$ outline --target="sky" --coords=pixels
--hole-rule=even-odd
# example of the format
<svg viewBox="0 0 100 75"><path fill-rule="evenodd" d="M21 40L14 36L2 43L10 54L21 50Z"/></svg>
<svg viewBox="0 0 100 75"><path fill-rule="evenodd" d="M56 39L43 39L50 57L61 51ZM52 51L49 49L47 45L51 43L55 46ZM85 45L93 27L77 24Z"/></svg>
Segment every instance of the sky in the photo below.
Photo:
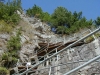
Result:
<svg viewBox="0 0 100 75"><path fill-rule="evenodd" d="M85 16L88 20L92 19L95 20L99 15L100 17L100 0L20 0L22 1L22 5L23 9L33 8L31 7L35 5L33 4L35 4L41 7L44 12L47 12L51 14L54 12L54 8L55 9L59 6L61 6L67 8L67 10L71 11L72 12L77 11L78 12L82 11L84 17Z"/></svg>

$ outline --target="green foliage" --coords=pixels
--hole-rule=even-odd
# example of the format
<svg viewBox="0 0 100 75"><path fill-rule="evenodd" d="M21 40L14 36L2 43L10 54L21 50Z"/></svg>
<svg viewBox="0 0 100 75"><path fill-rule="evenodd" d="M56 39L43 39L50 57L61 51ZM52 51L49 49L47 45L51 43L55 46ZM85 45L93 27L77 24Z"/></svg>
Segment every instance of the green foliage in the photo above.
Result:
<svg viewBox="0 0 100 75"><path fill-rule="evenodd" d="M20 37L21 33L20 34L20 30L19 30L16 35L17 36L12 36L8 42L7 45L8 50L10 51L17 50L15 51L20 50L21 46L20 39L21 41Z"/></svg>
<svg viewBox="0 0 100 75"><path fill-rule="evenodd" d="M6 61L2 63L5 65L2 66L6 67L9 67L17 62L17 58L14 56L13 55L11 51L11 53L7 52L2 55L2 60L4 60ZM17 53L16 52L16 54L17 54ZM11 63L11 64L10 65L10 63ZM9 65L8 66L8 64L9 64Z"/></svg>
<svg viewBox="0 0 100 75"><path fill-rule="evenodd" d="M10 23L17 24L19 22L20 18L18 14L15 12L18 10L20 10L19 0L14 0L8 4L6 4L0 3L0 20L4 20L5 22ZM15 3L15 1L16 1L16 2Z"/></svg>
<svg viewBox="0 0 100 75"><path fill-rule="evenodd" d="M100 33L97 33L95 34L96 38L100 37Z"/></svg>
<svg viewBox="0 0 100 75"><path fill-rule="evenodd" d="M8 57L8 53L6 53L2 55L2 60L7 60L9 56Z"/></svg>
<svg viewBox="0 0 100 75"><path fill-rule="evenodd" d="M5 75L9 74L9 72L6 68L2 67L0 67L0 75Z"/></svg>
<svg viewBox="0 0 100 75"><path fill-rule="evenodd" d="M49 13L47 12L43 12L40 19L44 22L50 22L51 21L51 17Z"/></svg>
<svg viewBox="0 0 100 75"><path fill-rule="evenodd" d="M67 11L68 10L63 7L57 7L54 12L51 16L51 17L54 21L51 23L55 26L53 27L61 26L65 26L63 25L68 24L68 20L67 22L69 15L70 17L70 13Z"/></svg>
<svg viewBox="0 0 100 75"><path fill-rule="evenodd" d="M61 33L62 34L67 33L65 32L67 28L63 26L58 26L57 31L57 33Z"/></svg>
<svg viewBox="0 0 100 75"><path fill-rule="evenodd" d="M32 15L32 9L28 8L30 9L26 10L26 14L31 17Z"/></svg>
<svg viewBox="0 0 100 75"><path fill-rule="evenodd" d="M2 63L5 65L3 66L8 68L14 65L15 64L16 64L18 57L19 59L18 52L20 50L21 46L20 39L21 41L20 37L21 33L20 30L22 29L19 29L16 35L17 36L12 36L8 42L7 44L8 52L4 53L2 56L2 61L6 61Z"/></svg>
<svg viewBox="0 0 100 75"><path fill-rule="evenodd" d="M52 22L51 20L52 27L55 27L56 29L57 34L59 31L62 35L63 33L66 34L75 33L76 32L80 30L80 29L87 28L87 27L90 28L92 24L92 20L87 21L85 17L82 17L82 12L77 13L76 11L73 13L72 13L65 8L63 7L57 7L54 12L51 16Z"/></svg>
<svg viewBox="0 0 100 75"><path fill-rule="evenodd" d="M30 7L27 11L26 9L26 14L29 16L33 16L39 18L40 18L42 14L42 10L41 7L40 7L36 5L34 5L31 10Z"/></svg>
<svg viewBox="0 0 100 75"><path fill-rule="evenodd" d="M43 12L41 8L42 7L40 7L36 5L32 6L34 7L28 9L27 11L26 9L26 14L31 17L34 17L39 18L43 21L41 22L50 22L51 18L51 15L47 12Z"/></svg>
<svg viewBox="0 0 100 75"><path fill-rule="evenodd" d="M91 36L85 39L85 43L89 43L93 41L94 40L93 36Z"/></svg>
<svg viewBox="0 0 100 75"><path fill-rule="evenodd" d="M78 20L82 19L82 12L77 13L76 10L73 14L74 18L74 21L78 21Z"/></svg>
<svg viewBox="0 0 100 75"><path fill-rule="evenodd" d="M93 23L93 21L92 20L88 20L84 17L82 16L82 12L76 12L76 11L72 13L73 12L68 11L66 8L62 7L58 7L54 10L53 14L50 15L49 13L45 12L43 12L41 8L39 6L35 5L31 8L30 8L26 11L27 15L32 16L30 17L35 17L40 18L43 22L47 22L50 23L51 28L55 28L56 32L56 33L61 34L68 34L77 32L82 29L85 28L90 28Z"/></svg>
<svg viewBox="0 0 100 75"><path fill-rule="evenodd" d="M100 17L97 17L97 19L95 21L96 26L100 26Z"/></svg>

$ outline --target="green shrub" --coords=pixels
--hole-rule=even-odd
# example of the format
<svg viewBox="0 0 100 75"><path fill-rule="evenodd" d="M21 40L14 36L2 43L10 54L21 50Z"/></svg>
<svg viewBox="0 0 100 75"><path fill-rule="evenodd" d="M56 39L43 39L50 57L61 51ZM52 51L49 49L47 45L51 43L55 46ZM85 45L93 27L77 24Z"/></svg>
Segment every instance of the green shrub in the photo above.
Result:
<svg viewBox="0 0 100 75"><path fill-rule="evenodd" d="M98 33L95 34L95 35L97 38L100 37L100 34Z"/></svg>
<svg viewBox="0 0 100 75"><path fill-rule="evenodd" d="M16 64L18 59L16 57L12 56L12 53L7 52L3 54L2 57L2 61L4 62L1 63L3 67L5 67L9 68L15 64Z"/></svg>
<svg viewBox="0 0 100 75"><path fill-rule="evenodd" d="M89 43L93 41L94 40L93 36L91 36L85 39L85 43Z"/></svg>
<svg viewBox="0 0 100 75"><path fill-rule="evenodd" d="M9 74L9 70L5 69L7 68L1 67L0 68L0 75L5 75Z"/></svg>
<svg viewBox="0 0 100 75"><path fill-rule="evenodd" d="M8 52L4 53L2 56L2 61L5 61L1 64L3 64L3 66L9 68L15 66L13 65L17 63L17 61L18 57L19 59L18 52L20 50L21 46L20 39L21 41L20 37L21 33L20 32L20 28L16 34L16 36L12 36L8 42L7 44Z"/></svg>
<svg viewBox="0 0 100 75"><path fill-rule="evenodd" d="M21 41L20 37L21 33L20 34L20 30L19 30L16 35L17 36L12 36L8 42L7 45L8 50L11 51L16 50L14 51L20 50L21 46L20 39Z"/></svg>
<svg viewBox="0 0 100 75"><path fill-rule="evenodd" d="M16 24L19 22L20 18L20 16L15 12L21 8L21 6L20 8L18 4L17 6L18 2L19 1L15 2L13 2L17 0L15 0L14 0L8 4L6 4L0 3L0 20L4 20L6 22L10 24L10 23L13 24L11 23ZM20 3L19 2L19 4L20 4Z"/></svg>
<svg viewBox="0 0 100 75"><path fill-rule="evenodd" d="M2 56L2 60L8 60L9 56L9 54L8 53L4 53Z"/></svg>

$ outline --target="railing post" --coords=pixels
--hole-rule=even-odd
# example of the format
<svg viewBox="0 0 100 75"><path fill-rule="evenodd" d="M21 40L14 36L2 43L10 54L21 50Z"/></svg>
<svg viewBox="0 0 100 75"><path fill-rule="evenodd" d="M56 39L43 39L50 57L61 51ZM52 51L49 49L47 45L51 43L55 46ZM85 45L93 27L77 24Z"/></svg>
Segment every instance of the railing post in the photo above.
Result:
<svg viewBox="0 0 100 75"><path fill-rule="evenodd" d="M50 66L49 75L51 75L51 68Z"/></svg>
<svg viewBox="0 0 100 75"><path fill-rule="evenodd" d="M57 63L58 61L58 54L57 56ZM56 49L56 54L57 52L57 47Z"/></svg>
<svg viewBox="0 0 100 75"><path fill-rule="evenodd" d="M60 66L55 67L56 71L56 75L59 75ZM56 58L58 60L54 61L56 62L56 65L59 65L59 53ZM56 49L56 54L57 52L57 47Z"/></svg>
<svg viewBox="0 0 100 75"><path fill-rule="evenodd" d="M49 59L46 63L47 68L49 65ZM47 57L48 58L49 58L48 54Z"/></svg>

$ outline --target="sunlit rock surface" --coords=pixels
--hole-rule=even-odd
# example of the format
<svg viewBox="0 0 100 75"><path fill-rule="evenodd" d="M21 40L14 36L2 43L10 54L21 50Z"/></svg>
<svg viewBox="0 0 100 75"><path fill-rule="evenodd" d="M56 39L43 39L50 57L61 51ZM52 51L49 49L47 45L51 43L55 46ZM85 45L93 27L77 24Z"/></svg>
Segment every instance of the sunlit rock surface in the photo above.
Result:
<svg viewBox="0 0 100 75"><path fill-rule="evenodd" d="M80 33L74 34L67 36L66 35L62 36L60 33L60 35L54 34L51 30L50 26L45 23L41 22L41 20L33 17L32 18L28 17L23 13L21 15L21 13L17 11L18 15L19 13L22 19L23 19L18 26L18 28L22 27L22 33L20 37L21 37L21 49L19 53L19 57L20 57L19 61L17 64L20 66L24 63L30 62L30 59L33 58L34 58L36 62L38 62L37 55L36 56L35 49L36 47L40 48L38 44L39 43L51 43L53 44L59 42L63 42L64 44L69 41L76 39L78 39L83 36L79 34L82 34ZM74 47L67 50L58 55L58 60L57 62L57 57L52 58L52 60L45 63L44 63L38 67L38 69L45 68L51 66L55 66L60 64L64 64L64 65L51 68L51 75L62 75L67 72L75 68L89 60L98 55L100 55L100 37L90 43L84 44L80 46ZM95 62L85 67L74 73L70 74L71 75L100 75L100 66L99 62ZM9 39L11 35L9 34L0 34L0 54L1 56L3 52L7 50L6 46L7 42ZM45 69L37 72L33 74L30 75L49 75L50 69ZM16 27L15 31L17 29ZM21 63L22 64L18 64L19 63Z"/></svg>

